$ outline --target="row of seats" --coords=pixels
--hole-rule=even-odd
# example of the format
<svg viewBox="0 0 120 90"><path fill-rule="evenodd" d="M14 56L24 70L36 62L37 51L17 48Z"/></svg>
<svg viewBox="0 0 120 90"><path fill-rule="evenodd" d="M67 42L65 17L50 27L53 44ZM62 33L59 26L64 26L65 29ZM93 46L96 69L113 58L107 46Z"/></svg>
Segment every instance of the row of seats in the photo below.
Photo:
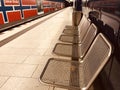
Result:
<svg viewBox="0 0 120 90"><path fill-rule="evenodd" d="M98 33L98 27L93 23L89 20L83 15L79 25L77 26L79 27L70 26L66 26L62 34L59 39L62 42L60 43L56 43L55 47L52 52L62 57L71 57L70 61L69 59L55 58L53 57L49 59L41 75L40 76L40 80L45 83L53 86L57 86L63 88L72 89L82 89L86 90L91 86L95 79L108 61L111 55L113 48L112 50L112 46L108 39L101 33Z"/></svg>
<svg viewBox="0 0 120 90"><path fill-rule="evenodd" d="M52 51L57 54L71 57L76 58L83 58L91 44L97 33L97 28L93 23L92 25L88 19L83 16L83 17L79 26L78 25L78 30L75 30L71 29L73 30L68 29L64 29L63 33L65 34L63 35L61 35L59 40L64 42L68 42L73 44L66 44L60 43L56 44L55 49ZM73 51L77 53L75 55L73 52ZM79 48L77 51L76 51L76 48L77 48ZM66 32L68 31L69 33L65 33L66 30ZM71 47L76 47L75 49ZM65 52L66 51L68 52Z"/></svg>

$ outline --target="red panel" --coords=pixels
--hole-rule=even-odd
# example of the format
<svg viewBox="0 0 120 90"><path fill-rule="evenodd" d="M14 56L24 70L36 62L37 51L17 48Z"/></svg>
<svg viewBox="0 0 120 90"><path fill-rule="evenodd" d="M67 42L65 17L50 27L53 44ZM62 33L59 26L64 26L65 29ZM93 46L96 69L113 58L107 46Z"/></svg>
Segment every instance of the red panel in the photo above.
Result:
<svg viewBox="0 0 120 90"><path fill-rule="evenodd" d="M5 5L12 5L12 0L4 0Z"/></svg>
<svg viewBox="0 0 120 90"><path fill-rule="evenodd" d="M21 15L20 11L17 11L13 12L7 12L9 22L18 21L16 20L21 20Z"/></svg>
<svg viewBox="0 0 120 90"><path fill-rule="evenodd" d="M46 13L50 12L50 9L48 8L44 8L44 13Z"/></svg>
<svg viewBox="0 0 120 90"><path fill-rule="evenodd" d="M35 10L27 10L23 11L24 13L24 18L33 17L31 16L36 16L37 14L37 9L33 9Z"/></svg>
<svg viewBox="0 0 120 90"><path fill-rule="evenodd" d="M45 5L49 5L49 2L47 1L43 1L43 3L41 4Z"/></svg>
<svg viewBox="0 0 120 90"><path fill-rule="evenodd" d="M22 5L36 5L36 0L22 0Z"/></svg>
<svg viewBox="0 0 120 90"><path fill-rule="evenodd" d="M4 24L4 22L2 14L0 12L0 25L3 24Z"/></svg>
<svg viewBox="0 0 120 90"><path fill-rule="evenodd" d="M13 1L13 5L19 5L19 0L11 0Z"/></svg>
<svg viewBox="0 0 120 90"><path fill-rule="evenodd" d="M5 5L19 5L19 0L4 0Z"/></svg>

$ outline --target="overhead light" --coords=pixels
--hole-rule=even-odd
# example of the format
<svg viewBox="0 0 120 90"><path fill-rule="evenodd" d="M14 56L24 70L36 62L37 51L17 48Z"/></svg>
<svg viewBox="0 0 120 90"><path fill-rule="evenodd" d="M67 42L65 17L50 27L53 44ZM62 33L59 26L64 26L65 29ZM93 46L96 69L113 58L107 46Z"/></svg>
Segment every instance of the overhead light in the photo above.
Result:
<svg viewBox="0 0 120 90"><path fill-rule="evenodd" d="M70 3L72 0L65 0Z"/></svg>

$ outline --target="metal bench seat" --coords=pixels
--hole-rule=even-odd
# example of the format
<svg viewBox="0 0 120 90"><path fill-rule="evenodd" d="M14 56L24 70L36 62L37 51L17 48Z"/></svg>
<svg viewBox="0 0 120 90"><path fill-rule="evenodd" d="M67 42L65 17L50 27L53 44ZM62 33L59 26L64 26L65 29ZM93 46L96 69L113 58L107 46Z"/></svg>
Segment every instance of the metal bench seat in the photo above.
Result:
<svg viewBox="0 0 120 90"><path fill-rule="evenodd" d="M54 50L53 48L53 53L54 53L61 56L74 57L78 58L80 56L78 55L77 54L78 51L75 52L77 53L74 53L73 48L78 47L80 47L76 44L69 44L57 43L55 46Z"/></svg>
<svg viewBox="0 0 120 90"><path fill-rule="evenodd" d="M73 35L71 36L76 35L78 36L79 35L79 31L74 29L75 30L71 29L64 29L63 34L68 35Z"/></svg>
<svg viewBox="0 0 120 90"><path fill-rule="evenodd" d="M79 43L79 36L74 35L76 36L66 35L61 35L59 38L60 41L70 43Z"/></svg>
<svg viewBox="0 0 120 90"><path fill-rule="evenodd" d="M65 29L77 29L79 24L81 23L81 18L85 17L84 16L83 13L82 13L78 11L73 11L73 15L74 14L72 18L73 20L72 24L73 22L73 26L71 25L67 25L66 24ZM74 22L75 21L77 22Z"/></svg>
<svg viewBox="0 0 120 90"><path fill-rule="evenodd" d="M49 59L41 75L40 76L40 81L45 82L43 83L49 84L53 86L64 88L71 89L71 90L76 89L85 90L89 89L89 88L94 81L95 79L103 68L108 61L111 55L112 51L112 46L109 41L105 38L103 34L100 33L95 39L87 53L83 59L79 59L79 61L73 61L60 59L52 58Z"/></svg>
<svg viewBox="0 0 120 90"><path fill-rule="evenodd" d="M65 29L77 29L78 27L77 26L67 25L66 24Z"/></svg>
<svg viewBox="0 0 120 90"><path fill-rule="evenodd" d="M88 28L90 24L90 20L88 20L84 15L81 20L80 24L79 24L77 29L65 29L63 30L63 34L70 35L79 35L79 33L81 30L85 30L88 29Z"/></svg>
<svg viewBox="0 0 120 90"><path fill-rule="evenodd" d="M92 27L88 29L88 31L84 37L85 38L81 38L82 40L81 39L82 43L80 44L68 44L58 43L56 44L54 49L53 52L54 53L58 55L70 57L81 58L83 58L90 46L94 39L97 34L97 29L94 24L90 24L92 25L89 27Z"/></svg>
<svg viewBox="0 0 120 90"><path fill-rule="evenodd" d="M60 41L70 43L82 43L82 41L84 38L87 32L94 29L94 30L98 28L93 24L91 24L88 29L89 30L85 30L81 31L79 35L81 36L77 36L65 35L61 35L59 39Z"/></svg>

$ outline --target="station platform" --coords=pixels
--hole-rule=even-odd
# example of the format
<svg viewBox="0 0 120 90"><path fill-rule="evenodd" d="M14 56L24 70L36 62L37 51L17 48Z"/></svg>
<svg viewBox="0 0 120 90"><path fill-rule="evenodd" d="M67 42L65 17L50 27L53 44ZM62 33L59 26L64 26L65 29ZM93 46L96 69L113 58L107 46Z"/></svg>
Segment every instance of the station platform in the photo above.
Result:
<svg viewBox="0 0 120 90"><path fill-rule="evenodd" d="M41 84L39 80L40 75L48 59L53 56L52 52L53 48L58 41L58 39L62 32L66 24L67 25L72 25L72 7L67 7L69 8L66 8L46 16L22 25L16 27L2 33L0 33L0 90L54 90L65 90L67 89L55 88L54 88L48 85ZM60 56L55 56L58 57Z"/></svg>

